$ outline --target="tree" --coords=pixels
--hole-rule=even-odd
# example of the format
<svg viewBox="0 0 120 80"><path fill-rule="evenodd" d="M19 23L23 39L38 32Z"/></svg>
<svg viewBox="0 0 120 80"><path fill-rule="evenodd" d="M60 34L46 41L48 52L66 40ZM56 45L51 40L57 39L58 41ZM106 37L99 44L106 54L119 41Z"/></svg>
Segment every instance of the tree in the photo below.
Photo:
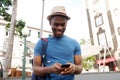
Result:
<svg viewBox="0 0 120 80"><path fill-rule="evenodd" d="M5 20L10 21L11 19L11 15L7 12L9 9L11 5L12 7L12 1L10 0L0 0L0 16L3 16Z"/></svg>
<svg viewBox="0 0 120 80"><path fill-rule="evenodd" d="M25 24L25 22L21 20L16 21L18 20L16 20L17 10L17 0L13 0L13 4L12 5L12 1L10 0L0 0L0 17L1 15L4 19L5 20L11 22L7 24L6 27L7 31L9 28L10 33L9 31L8 45L7 50L5 57L5 63L4 67L5 69L4 70L6 73L11 66L12 53L13 49L14 35L17 35L21 37L22 39L22 29L24 28ZM13 5L13 6L12 15L8 13L9 8L12 6Z"/></svg>
<svg viewBox="0 0 120 80"><path fill-rule="evenodd" d="M10 0L0 0L0 17L1 15L4 19L6 21L10 22L11 20L11 14L8 13L8 11L12 5L12 1ZM22 37L22 32L21 32L25 25L25 22L21 20L19 20L17 21L16 19L15 24L15 35L17 35L21 37ZM10 27L10 23L9 22L6 26L7 31Z"/></svg>
<svg viewBox="0 0 120 80"><path fill-rule="evenodd" d="M96 60L95 56L91 56L89 57L88 57L82 60L83 67L85 70L89 70L89 69L93 68L93 64L95 64L95 60ZM91 44L92 40L87 40L83 38L80 40L80 45L86 45Z"/></svg>
<svg viewBox="0 0 120 80"><path fill-rule="evenodd" d="M82 45L86 45L91 44L92 40L89 39L87 40L83 38L81 39L80 40L80 44Z"/></svg>
<svg viewBox="0 0 120 80"><path fill-rule="evenodd" d="M93 68L93 64L95 64L95 60L96 60L95 56L90 56L90 57L83 59L83 66L85 70L88 70Z"/></svg>
<svg viewBox="0 0 120 80"><path fill-rule="evenodd" d="M13 5L12 14L10 26L10 31L9 35L8 44L7 51L5 57L5 64L4 67L6 73L8 70L11 66L12 53L13 49L14 36L15 28L16 19L17 11L17 0L13 0Z"/></svg>
<svg viewBox="0 0 120 80"><path fill-rule="evenodd" d="M23 37L22 30L23 29L25 25L25 21L19 20L15 22L15 30L14 35L18 35L21 39ZM9 22L6 26L6 30L9 30L10 28L10 24Z"/></svg>
<svg viewBox="0 0 120 80"><path fill-rule="evenodd" d="M9 29L10 32L8 42L8 46L5 58L5 66L4 64L5 68L5 71L7 71L8 67L9 69L11 65L12 51L13 49L14 35L18 35L18 36L22 37L22 29L24 28L25 24L25 22L21 20L17 21L16 19L17 7L17 0L14 0L13 3L12 17L11 14L8 13L8 11L12 5L12 1L10 0L0 0L0 17L1 15L4 19L5 20L9 22L6 26L7 31Z"/></svg>

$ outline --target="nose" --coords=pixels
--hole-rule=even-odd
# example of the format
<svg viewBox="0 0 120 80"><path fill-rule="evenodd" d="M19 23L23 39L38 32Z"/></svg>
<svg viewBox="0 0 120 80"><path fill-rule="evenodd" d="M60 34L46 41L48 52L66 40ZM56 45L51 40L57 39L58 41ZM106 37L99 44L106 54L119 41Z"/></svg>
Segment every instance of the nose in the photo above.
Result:
<svg viewBox="0 0 120 80"><path fill-rule="evenodd" d="M58 27L57 25L57 29L61 30L62 28L63 30L63 26L59 25Z"/></svg>

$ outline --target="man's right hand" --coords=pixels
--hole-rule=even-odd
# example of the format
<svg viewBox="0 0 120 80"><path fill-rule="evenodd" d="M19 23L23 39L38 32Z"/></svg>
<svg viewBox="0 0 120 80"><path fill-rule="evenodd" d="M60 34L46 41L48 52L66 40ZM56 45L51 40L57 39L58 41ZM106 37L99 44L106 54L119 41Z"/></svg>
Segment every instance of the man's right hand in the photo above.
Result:
<svg viewBox="0 0 120 80"><path fill-rule="evenodd" d="M59 63L54 63L51 67L50 65L50 69L52 73L60 74L60 73L65 69L61 68L61 64Z"/></svg>

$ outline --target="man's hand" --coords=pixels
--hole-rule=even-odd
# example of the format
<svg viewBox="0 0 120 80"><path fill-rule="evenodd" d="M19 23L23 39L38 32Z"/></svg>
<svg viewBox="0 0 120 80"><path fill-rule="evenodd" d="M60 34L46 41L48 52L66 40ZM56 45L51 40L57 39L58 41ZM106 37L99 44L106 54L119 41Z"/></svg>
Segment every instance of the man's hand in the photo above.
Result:
<svg viewBox="0 0 120 80"><path fill-rule="evenodd" d="M76 70L75 66L77 65L70 63L67 64L71 64L70 65L68 68L64 68L64 70L60 73L63 75L71 74L75 72Z"/></svg>
<svg viewBox="0 0 120 80"><path fill-rule="evenodd" d="M63 71L65 69L61 68L61 64L59 63L55 63L51 66L50 67L50 71L53 73L60 74L62 70Z"/></svg>
<svg viewBox="0 0 120 80"><path fill-rule="evenodd" d="M63 71L61 71L62 76L63 75L74 74L72 73L77 74L81 73L82 69L82 66L80 65L76 65L71 63L67 63L70 64L70 67L66 68L65 67Z"/></svg>

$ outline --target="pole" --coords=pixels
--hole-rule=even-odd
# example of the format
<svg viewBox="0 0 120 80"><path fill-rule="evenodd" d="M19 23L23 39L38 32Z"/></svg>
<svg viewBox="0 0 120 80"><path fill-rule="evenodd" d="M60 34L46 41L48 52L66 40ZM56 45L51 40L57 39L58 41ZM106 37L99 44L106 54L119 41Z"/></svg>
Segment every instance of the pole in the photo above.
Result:
<svg viewBox="0 0 120 80"><path fill-rule="evenodd" d="M42 10L41 23L40 34L40 38L42 38L43 34L43 24L44 12L44 0L41 1L43 1Z"/></svg>
<svg viewBox="0 0 120 80"><path fill-rule="evenodd" d="M22 76L22 80L25 80L26 76L25 66L26 62L26 55L27 51L26 46L26 37L28 36L24 36L24 52L23 59L23 63Z"/></svg>
<svg viewBox="0 0 120 80"><path fill-rule="evenodd" d="M103 66L103 72L105 72L105 65L106 61L105 63L106 59L106 51L107 53L106 48L106 44L104 47L104 57L103 61L104 59Z"/></svg>
<svg viewBox="0 0 120 80"><path fill-rule="evenodd" d="M99 63L98 72L100 72L100 61L101 53L99 52L98 56L99 54Z"/></svg>

